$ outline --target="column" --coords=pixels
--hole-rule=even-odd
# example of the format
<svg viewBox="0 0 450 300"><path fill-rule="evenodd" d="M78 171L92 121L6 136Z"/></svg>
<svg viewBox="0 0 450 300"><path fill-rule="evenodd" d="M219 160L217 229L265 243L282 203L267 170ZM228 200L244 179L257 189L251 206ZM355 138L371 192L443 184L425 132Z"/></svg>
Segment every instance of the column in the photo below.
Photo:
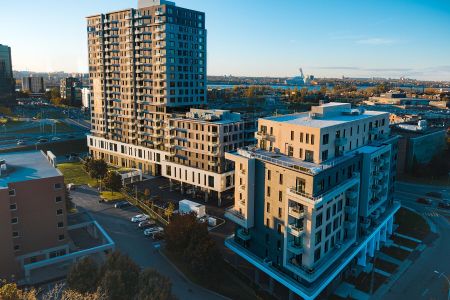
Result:
<svg viewBox="0 0 450 300"><path fill-rule="evenodd" d="M209 199L209 192L208 188L205 192L205 202L207 203Z"/></svg>
<svg viewBox="0 0 450 300"><path fill-rule="evenodd" d="M185 195L184 194L184 191L185 193L183 182L180 182L180 188L181 194Z"/></svg>
<svg viewBox="0 0 450 300"><path fill-rule="evenodd" d="M373 237L368 243L368 255L371 257L375 256L374 255L375 245L375 237Z"/></svg>
<svg viewBox="0 0 450 300"><path fill-rule="evenodd" d="M172 179L169 179L169 190L172 191L173 191L173 184Z"/></svg>
<svg viewBox="0 0 450 300"><path fill-rule="evenodd" d="M380 251L380 229L375 235L375 242L377 252L379 249Z"/></svg>
<svg viewBox="0 0 450 300"><path fill-rule="evenodd" d="M393 231L393 216L391 217L390 218L387 223L387 230L389 235L391 235Z"/></svg>
<svg viewBox="0 0 450 300"><path fill-rule="evenodd" d="M386 242L387 224L386 224L381 228L380 232L381 230L381 234L380 239L382 242Z"/></svg>
<svg viewBox="0 0 450 300"><path fill-rule="evenodd" d="M218 192L218 207L221 207L222 205L222 193L220 192Z"/></svg>
<svg viewBox="0 0 450 300"><path fill-rule="evenodd" d="M361 249L360 253L359 253L357 261L358 265L362 266L363 267L367 266L366 265L366 257L367 249L367 245Z"/></svg>

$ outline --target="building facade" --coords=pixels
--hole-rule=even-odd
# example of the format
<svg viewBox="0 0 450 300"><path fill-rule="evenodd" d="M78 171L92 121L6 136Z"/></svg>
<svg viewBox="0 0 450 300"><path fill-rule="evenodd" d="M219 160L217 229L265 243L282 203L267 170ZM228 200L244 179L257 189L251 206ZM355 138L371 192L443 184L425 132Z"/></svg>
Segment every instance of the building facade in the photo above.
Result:
<svg viewBox="0 0 450 300"><path fill-rule="evenodd" d="M11 48L5 45L0 44L0 102L9 102L13 96L15 84L13 76L12 66L11 53Z"/></svg>
<svg viewBox="0 0 450 300"><path fill-rule="evenodd" d="M22 277L24 265L36 262L68 253L67 219L65 202L64 181L62 174L52 166L41 151L2 154L0 164L0 237L2 241L0 248L0 278L10 279Z"/></svg>
<svg viewBox="0 0 450 300"><path fill-rule="evenodd" d="M394 185L397 151L397 138L389 136L389 113L352 109L349 103L329 103L312 108L312 112L259 119L258 124L258 147L248 147L225 155L235 166L235 205L224 215L236 224L235 234L225 241L227 246L262 271L300 297L307 299L316 298L333 280L339 280L345 270L352 267L359 271L366 266L366 255L373 256L374 252L392 231L393 215L400 206L393 201L392 193Z"/></svg>
<svg viewBox="0 0 450 300"><path fill-rule="evenodd" d="M91 98L91 135L87 139L92 156L105 158L108 163L141 169L144 174L161 175L181 184L183 190L185 185L204 192L206 196L220 199L223 192L232 189L233 170L224 158L224 152L255 142L252 132L256 127L254 121L229 111L201 109L207 104L206 81L206 34L205 13L178 7L173 2L161 1L139 1L138 9L130 9L87 17L88 37Z"/></svg>
<svg viewBox="0 0 450 300"><path fill-rule="evenodd" d="M22 91L26 91L31 93L32 94L44 94L45 92L45 88L44 81L43 77L36 77L32 76L34 77L23 77L22 80Z"/></svg>
<svg viewBox="0 0 450 300"><path fill-rule="evenodd" d="M69 77L61 80L60 86L60 90L61 98L64 99L67 104L73 106L80 106L82 103L82 81L78 78L73 77Z"/></svg>
<svg viewBox="0 0 450 300"><path fill-rule="evenodd" d="M82 96L82 107L87 108L85 109L90 109L91 105L91 90L88 88L84 88L81 90Z"/></svg>

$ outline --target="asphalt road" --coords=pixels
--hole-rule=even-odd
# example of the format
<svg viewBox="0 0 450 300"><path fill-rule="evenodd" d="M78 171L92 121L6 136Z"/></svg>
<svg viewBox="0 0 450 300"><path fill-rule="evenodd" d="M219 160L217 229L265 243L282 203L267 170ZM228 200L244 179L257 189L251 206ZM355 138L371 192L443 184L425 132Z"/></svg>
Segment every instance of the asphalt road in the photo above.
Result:
<svg viewBox="0 0 450 300"><path fill-rule="evenodd" d="M400 277L390 290L383 298L387 300L410 299L447 299L447 292L448 284L446 280L442 275L439 279L439 275L433 271L444 272L445 275L450 276L450 225L449 220L450 210L441 209L437 207L439 200L434 198L425 196L426 193L433 191L442 193L444 199L450 199L450 187L437 187L422 185L417 185L398 182L395 194L395 198L401 201L402 205L415 210L426 218L434 225L439 237L430 244L413 263L409 269ZM425 205L416 202L417 197L425 197L433 200L432 205Z"/></svg>
<svg viewBox="0 0 450 300"><path fill-rule="evenodd" d="M155 243L151 239L144 236L142 231L136 228L136 224L130 222L130 218L135 215L140 213L134 206L126 209L116 209L111 204L98 203L98 197L96 191L88 188L81 187L71 192L73 201L81 211L86 210L103 227L115 242L118 250L129 255L137 264L143 268L152 267L171 279L172 283L172 292L180 299L226 299L185 280L176 270L155 248Z"/></svg>

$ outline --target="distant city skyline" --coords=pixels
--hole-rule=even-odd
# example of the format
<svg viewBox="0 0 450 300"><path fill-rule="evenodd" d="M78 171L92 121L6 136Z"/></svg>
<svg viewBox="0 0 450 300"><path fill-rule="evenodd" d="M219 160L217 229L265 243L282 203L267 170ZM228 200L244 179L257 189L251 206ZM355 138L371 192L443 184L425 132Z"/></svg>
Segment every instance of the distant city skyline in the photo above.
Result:
<svg viewBox="0 0 450 300"><path fill-rule="evenodd" d="M342 2L285 0L281 2L248 0L244 1L232 0L225 1L179 0L176 5L206 12L208 36L208 75L261 76L275 76L284 77L297 75L300 66L306 74L313 74L318 77L406 77L424 80L450 80L450 24L450 1L348 1ZM0 43L12 47L13 70L43 72L62 71L69 72L87 72L86 17L100 12L137 7L137 0L60 1L52 0L26 1L9 1L2 4L2 25L0 29Z"/></svg>

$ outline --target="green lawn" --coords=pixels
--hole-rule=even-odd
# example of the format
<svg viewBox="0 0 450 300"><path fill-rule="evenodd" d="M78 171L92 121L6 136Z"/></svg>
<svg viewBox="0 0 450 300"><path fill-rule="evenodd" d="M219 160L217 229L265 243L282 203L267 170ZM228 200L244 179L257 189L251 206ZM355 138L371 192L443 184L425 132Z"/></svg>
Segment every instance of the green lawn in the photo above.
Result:
<svg viewBox="0 0 450 300"><path fill-rule="evenodd" d="M232 272L231 267L224 262L223 265L224 267L217 271L213 280L204 279L200 278L191 272L186 264L168 251L164 251L164 253L177 267L183 273L193 282L208 289L232 299L238 300L257 299L257 294L250 286Z"/></svg>
<svg viewBox="0 0 450 300"><path fill-rule="evenodd" d="M109 191L103 191L102 193L101 191L100 197L106 201L117 201L125 199L123 194L119 192L115 192L113 193Z"/></svg>
<svg viewBox="0 0 450 300"><path fill-rule="evenodd" d="M75 162L71 163L68 163L58 164L58 168L63 174L65 179L65 183L67 184L72 183L79 185L89 185L93 187L97 187L97 180L90 178L90 177L84 170L81 162Z"/></svg>
<svg viewBox="0 0 450 300"><path fill-rule="evenodd" d="M399 225L397 232L408 236L422 240L429 234L430 230L429 226L426 222L421 216L414 212L410 210L404 208L400 208L398 212L396 213L395 218L395 223Z"/></svg>

